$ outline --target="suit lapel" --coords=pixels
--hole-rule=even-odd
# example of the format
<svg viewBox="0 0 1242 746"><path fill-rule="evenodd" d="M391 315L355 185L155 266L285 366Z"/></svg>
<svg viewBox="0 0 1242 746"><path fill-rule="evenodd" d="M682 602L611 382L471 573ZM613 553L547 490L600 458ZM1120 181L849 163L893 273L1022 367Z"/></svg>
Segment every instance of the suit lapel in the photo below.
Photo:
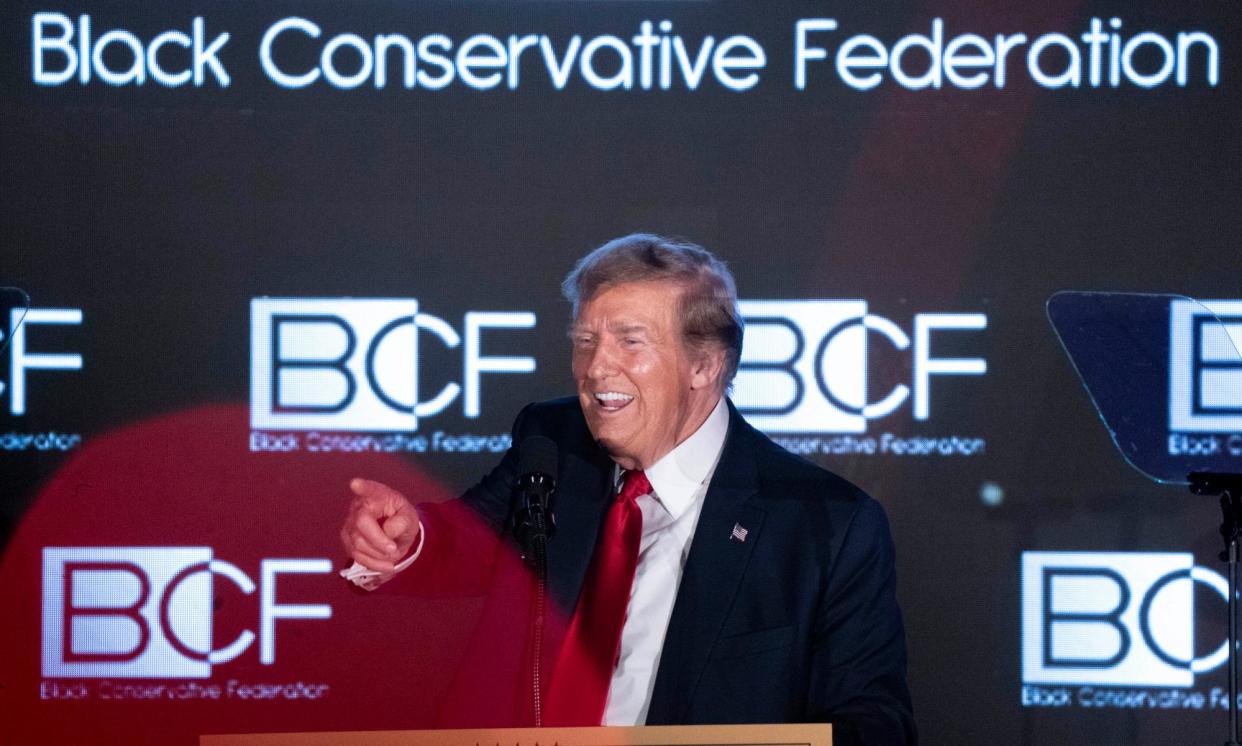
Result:
<svg viewBox="0 0 1242 746"><path fill-rule="evenodd" d="M737 591L754 547L760 541L764 512L751 501L759 492L758 472L751 440L754 434L730 403L729 435L705 497L667 631L647 720L647 724L680 723L697 687ZM739 540L732 536L735 525L746 529L745 540Z"/></svg>
<svg viewBox="0 0 1242 746"><path fill-rule="evenodd" d="M554 509L556 524L555 533L548 543L549 592L565 614L571 614L581 589L612 489L610 478L613 473L613 462L588 437L588 447L583 450L571 450L562 460Z"/></svg>

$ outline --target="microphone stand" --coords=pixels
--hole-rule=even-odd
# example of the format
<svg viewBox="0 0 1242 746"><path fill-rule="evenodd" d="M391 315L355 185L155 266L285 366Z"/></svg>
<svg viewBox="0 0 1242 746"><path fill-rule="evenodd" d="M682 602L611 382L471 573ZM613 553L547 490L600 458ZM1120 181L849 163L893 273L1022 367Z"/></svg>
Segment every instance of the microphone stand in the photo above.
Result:
<svg viewBox="0 0 1242 746"><path fill-rule="evenodd" d="M1198 495L1219 495L1222 514L1221 534L1225 547L1219 558L1227 562L1229 591L1228 606L1228 645L1229 713L1229 736L1225 746L1240 746L1238 722L1238 638L1239 628L1238 589L1239 541L1242 536L1242 474L1233 474L1210 472L1193 472L1189 475L1190 491Z"/></svg>
<svg viewBox="0 0 1242 746"><path fill-rule="evenodd" d="M537 514L534 521L535 527L531 541L532 549L532 562L535 572L536 593L531 612L533 617L531 622L532 646L532 692L535 728L542 727L542 656L544 619L546 607L547 563L547 536L544 525L544 515Z"/></svg>
<svg viewBox="0 0 1242 746"><path fill-rule="evenodd" d="M535 597L530 618L532 661L532 699L535 727L542 727L542 657L547 591L547 540L555 530L555 520L550 506L555 489L553 479L541 473L533 472L523 476L519 486L519 505L513 516L513 531L523 549L523 558L533 570L535 577Z"/></svg>

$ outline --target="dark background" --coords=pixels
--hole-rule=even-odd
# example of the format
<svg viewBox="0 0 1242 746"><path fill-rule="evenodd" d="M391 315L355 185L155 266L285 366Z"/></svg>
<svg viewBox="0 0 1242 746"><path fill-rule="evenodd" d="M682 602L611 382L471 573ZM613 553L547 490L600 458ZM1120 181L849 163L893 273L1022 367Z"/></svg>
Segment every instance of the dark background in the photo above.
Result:
<svg viewBox="0 0 1242 746"><path fill-rule="evenodd" d="M986 454L967 458L862 456L818 459L875 495L888 510L899 552L898 577L911 654L910 677L920 728L927 743L1160 743L1220 740L1225 713L1021 708L1019 569L1022 550L1194 551L1200 565L1217 566L1213 501L1147 482L1117 456L1043 314L1046 298L1065 288L1178 292L1197 298L1242 298L1237 245L1242 164L1238 10L1232 3L921 3L721 2L207 3L172 6L6 4L0 19L0 284L22 287L37 307L81 307L83 325L30 332L32 349L82 353L81 372L31 372L26 416L0 412L0 430L80 432L85 441L120 427L206 404L246 404L249 384L249 300L254 297L410 297L457 328L470 310L533 310L538 328L488 337L488 353L532 355L537 374L484 377L483 418L465 420L459 401L427 426L454 432L505 432L521 404L571 391L559 281L578 256L611 237L638 230L684 235L729 261L744 299L854 298L911 333L914 313L986 313L989 326L937 351L987 359L986 376L934 379L931 420L916 423L907 404L868 431L986 437ZM694 49L704 34L752 36L769 54L758 87L739 94L706 82L700 90L595 92L577 75L559 92L530 64L517 91L370 89L280 89L261 75L256 52L263 29L294 14L336 33L473 34L547 33L560 45L570 34L633 36L642 20L670 19ZM1220 84L1209 88L1193 63L1189 87L1045 90L1013 62L1005 89L906 91L890 81L865 94L845 87L822 62L802 93L792 87L793 25L798 18L834 17L842 26L824 42L866 32L888 42L945 18L947 33L1085 33L1090 17L1122 16L1126 31L1208 31L1221 48ZM35 85L31 82L30 16L39 10L91 14L97 31L123 26L144 38L204 16L209 37L228 29L229 89ZM68 455L0 452L0 536L9 537ZM493 457L439 454L406 458L454 490L477 478ZM910 379L910 357L880 349L872 360L875 392ZM431 350L421 369L426 393L460 373L459 359ZM41 703L21 717L55 720L57 703ZM1004 489L999 506L980 501L986 481ZM1196 689L1225 685L1224 671L1199 676ZM30 686L28 671L5 672L6 686ZM5 605L33 615L38 603L26 597ZM243 438L233 440L237 459L253 459ZM1205 622L1204 640L1218 640L1224 627ZM370 727L343 717L339 727Z"/></svg>

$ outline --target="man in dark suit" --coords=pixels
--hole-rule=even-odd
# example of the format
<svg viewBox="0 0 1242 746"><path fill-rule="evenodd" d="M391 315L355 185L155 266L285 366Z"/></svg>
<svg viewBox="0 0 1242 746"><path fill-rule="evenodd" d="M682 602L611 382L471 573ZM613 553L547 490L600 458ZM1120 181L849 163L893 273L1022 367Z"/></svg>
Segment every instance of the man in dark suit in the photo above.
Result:
<svg viewBox="0 0 1242 746"><path fill-rule="evenodd" d="M850 483L781 449L745 422L724 396L740 359L742 329L732 277L718 259L695 245L640 233L605 244L580 262L563 286L574 307L573 367L578 397L528 406L514 425L515 444L538 434L558 445L556 535L548 542L548 593L567 617L553 626L539 664L551 674L540 713L549 724L649 724L832 721L837 743L910 743L915 737L905 676L905 640L895 594L892 542L882 508ZM530 603L529 582L507 562L502 535L518 473L518 457L512 449L495 469L458 501L415 509L398 491L361 479L341 536L366 585L478 584L515 607ZM499 626L498 607L486 611L455 691L478 689L469 672L486 666L487 680L517 690L534 653L513 643L512 626ZM486 698L508 703L470 723L469 712L454 724L529 724L523 697L509 693ZM473 571L465 556L489 557ZM498 660L515 661L497 675Z"/></svg>

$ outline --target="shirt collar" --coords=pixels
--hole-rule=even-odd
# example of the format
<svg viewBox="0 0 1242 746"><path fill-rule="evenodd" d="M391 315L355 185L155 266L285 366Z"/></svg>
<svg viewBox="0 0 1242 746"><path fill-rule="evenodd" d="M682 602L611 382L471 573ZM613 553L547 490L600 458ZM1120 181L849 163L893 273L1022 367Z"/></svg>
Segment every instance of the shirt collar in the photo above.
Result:
<svg viewBox="0 0 1242 746"><path fill-rule="evenodd" d="M713 474L723 448L728 429L729 415L726 398L722 395L715 407L700 427L693 434L645 471L657 501L676 519L692 505L703 487Z"/></svg>

